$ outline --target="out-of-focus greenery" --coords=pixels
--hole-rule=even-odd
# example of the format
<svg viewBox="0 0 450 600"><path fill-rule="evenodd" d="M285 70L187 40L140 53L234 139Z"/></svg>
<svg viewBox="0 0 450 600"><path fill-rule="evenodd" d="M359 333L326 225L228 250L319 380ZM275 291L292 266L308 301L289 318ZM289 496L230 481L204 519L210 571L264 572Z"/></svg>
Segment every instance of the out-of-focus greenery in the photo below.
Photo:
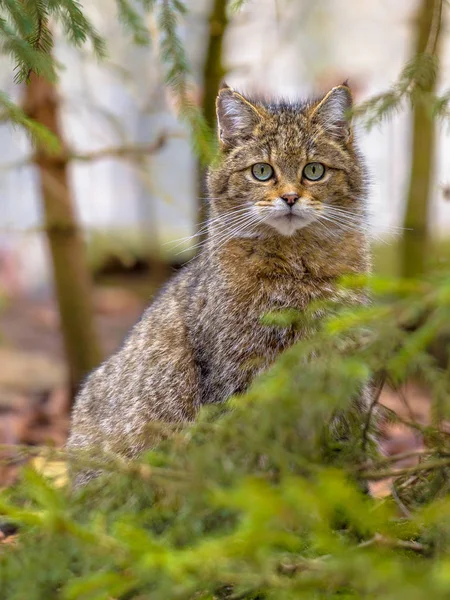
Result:
<svg viewBox="0 0 450 600"><path fill-rule="evenodd" d="M362 598L406 600L447 598L450 585L450 501L448 497L450 448L448 432L450 373L437 365L428 350L438 337L448 338L450 323L450 279L447 275L424 281L401 281L379 277L343 282L343 294L352 294L351 288L370 287L375 301L364 308L312 305L307 314L273 314L266 317L267 327L311 325L312 336L284 353L270 371L258 379L248 393L222 406L204 408L197 424L173 434L134 464L115 457L79 456L79 460L102 465L105 475L74 495L28 467L20 484L0 496L0 513L21 526L17 544L0 546L0 598L10 600L79 599L83 600L136 599L293 599ZM0 40L4 51L14 57L20 81L28 78L31 71L53 80L57 74L51 51L50 17L59 19L74 46L90 42L100 57L105 51L103 42L76 0L0 0ZM362 386L386 376L395 386L415 376L428 386L433 398L431 425L409 424L419 431L425 445L413 466L396 471L393 459L376 455L372 435L376 425L376 406L362 416L353 406ZM210 158L215 147L198 109L191 103L190 68L176 29L187 8L180 0L116 0L119 17L137 44L149 44L150 38L142 17L151 10L156 16L166 80L178 98L179 112L191 125L196 150L204 160ZM438 97L425 91L437 76L438 64L433 54L436 27L431 27L428 46L407 65L393 88L354 110L372 125L407 102L426 104L435 116L447 116L449 93ZM2 94L0 98L1 118L27 128L46 145L55 141ZM369 497L366 483L395 475L394 494L382 500ZM231 8L239 8L244 0L232 0ZM439 22L443 3L435 2ZM401 420L391 413L387 418Z"/></svg>
<svg viewBox="0 0 450 600"><path fill-rule="evenodd" d="M65 36L69 43L78 48L89 43L95 55L101 59L107 56L106 43L89 18L80 0L0 0L0 51L11 56L15 64L17 82L28 81L32 72L54 82L57 77L58 65L52 53L53 37L50 25L55 20L62 24ZM148 14L154 15L159 35L159 55L164 68L165 81L177 98L179 116L190 126L194 148L202 161L208 162L214 154L215 140L200 111L192 100L191 68L177 28L187 9L182 0L116 0L118 18L132 37L134 44L147 45L152 41L145 19ZM36 140L51 146L56 144L54 137L45 128L36 126L10 99L6 94L0 93L0 119L25 128Z"/></svg>
<svg viewBox="0 0 450 600"><path fill-rule="evenodd" d="M148 257L142 237L135 230L127 231L129 230L119 229L121 230L93 231L89 237L87 245L87 255L90 268L94 274L107 267L110 263L114 262L126 269L132 269L139 261L147 261Z"/></svg>
<svg viewBox="0 0 450 600"><path fill-rule="evenodd" d="M391 276L399 276L401 273L401 238L393 239L391 238L379 243L375 243L372 247L374 272L379 274ZM435 237L430 245L428 249L427 264L428 268L431 272L437 269L449 268L450 264L450 240L447 238L441 238Z"/></svg>
<svg viewBox="0 0 450 600"><path fill-rule="evenodd" d="M28 468L19 487L2 493L0 511L22 527L16 544L0 547L0 597L10 600L93 599L280 599L374 598L382 600L448 599L450 536L450 500L447 496L450 470L450 442L442 423L450 416L450 374L438 368L426 350L436 336L450 329L450 278L440 275L429 281L400 281L381 277L343 282L343 294L356 293L368 285L374 298L373 304L351 309L336 305L311 307L307 315L276 313L266 317L267 326L304 326L305 318L316 332L283 354L271 370L257 380L246 395L234 398L227 405L205 408L197 424L175 433L137 462L129 463L116 457L78 457L95 465L100 460L106 474L75 495ZM426 443L415 465L395 472L393 459L376 455L371 437L376 410L362 416L351 407L362 386L382 372L395 384L414 376L424 380L433 394L432 425L417 425ZM380 500L365 493L366 482L396 475L395 494ZM317 319L326 307L328 317Z"/></svg>
<svg viewBox="0 0 450 600"><path fill-rule="evenodd" d="M107 47L105 41L94 26L79 0L0 0L0 50L12 57L16 66L16 81L26 81L33 72L50 80L57 79L58 65L52 54L52 33L49 27L51 20L57 20L62 24L65 36L69 43L77 47L89 44L97 58L107 57ZM149 45L153 40L145 19L150 14L154 16L159 36L158 45L160 59L164 68L165 82L173 91L177 99L179 116L189 124L195 151L203 162L208 163L215 155L215 138L200 111L192 100L193 94L191 68L185 49L179 35L178 27L188 11L188 6L181 0L115 0L118 18L136 45ZM369 128L408 104L424 103L436 118L448 118L450 94L448 90L438 96L429 92L430 82L436 81L439 71L439 64L435 51L442 19L443 0L436 0L430 10L432 14L424 51L412 58L403 69L396 83L388 90L369 99L355 108L352 114L362 119ZM5 94L0 93L1 119L24 127L36 138L51 145L56 143L49 133L35 126ZM245 4L247 0L228 0L227 9L230 16Z"/></svg>

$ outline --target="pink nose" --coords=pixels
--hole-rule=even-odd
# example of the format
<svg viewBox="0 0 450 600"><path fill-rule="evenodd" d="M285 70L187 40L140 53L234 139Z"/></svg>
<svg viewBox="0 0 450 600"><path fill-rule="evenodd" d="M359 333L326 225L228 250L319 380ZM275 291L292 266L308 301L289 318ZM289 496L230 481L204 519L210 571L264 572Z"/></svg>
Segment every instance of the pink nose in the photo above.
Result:
<svg viewBox="0 0 450 600"><path fill-rule="evenodd" d="M297 193L288 193L281 196L282 200L283 200L290 206L292 206L298 201L299 197Z"/></svg>

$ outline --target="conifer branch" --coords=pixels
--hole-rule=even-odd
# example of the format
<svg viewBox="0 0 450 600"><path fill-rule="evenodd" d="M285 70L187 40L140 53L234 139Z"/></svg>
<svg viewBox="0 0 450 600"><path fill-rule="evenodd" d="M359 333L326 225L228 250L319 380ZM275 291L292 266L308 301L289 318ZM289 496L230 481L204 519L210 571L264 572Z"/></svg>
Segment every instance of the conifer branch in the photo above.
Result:
<svg viewBox="0 0 450 600"><path fill-rule="evenodd" d="M159 29L161 34L160 47L160 54L162 62L165 67L165 76L167 85L173 90L178 103L179 116L189 125L191 132L194 148L201 160L206 163L210 161L214 153L214 143L212 133L201 113L200 108L192 101L193 90L188 80L191 70L186 54L178 34L177 27L179 17L184 15L186 11L185 5L178 0L162 0L159 11L158 20Z"/></svg>
<svg viewBox="0 0 450 600"><path fill-rule="evenodd" d="M438 61L436 53L440 30L442 26L443 12L443 0L435 0L432 18L429 27L428 36L424 45L417 55L403 68L397 81L387 92L376 95L355 107L352 112L353 116L362 118L367 128L370 129L400 109L406 100L413 104L420 102L430 106L431 111L439 112L441 117L445 115L448 99L447 94L441 99L430 92L437 77Z"/></svg>
<svg viewBox="0 0 450 600"><path fill-rule="evenodd" d="M362 437L362 449L363 453L366 453L367 448L369 441L369 435L371 430L372 424L372 420L377 407L379 403L379 399L385 382L386 378L385 374L380 374L377 382L374 387L374 391L372 400L369 407L363 428Z"/></svg>
<svg viewBox="0 0 450 600"><path fill-rule="evenodd" d="M15 126L19 126L25 129L30 136L33 144L40 144L44 146L49 154L56 154L61 150L59 141L53 133L47 128L27 116L24 111L5 94L0 91L0 122L5 122Z"/></svg>
<svg viewBox="0 0 450 600"><path fill-rule="evenodd" d="M228 4L228 8L231 13L236 12L238 12L243 6L247 0L229 0Z"/></svg>
<svg viewBox="0 0 450 600"><path fill-rule="evenodd" d="M51 54L52 38L48 24L51 17L61 22L69 42L78 48L89 41L97 57L102 58L106 55L105 41L82 11L82 6L78 0L24 0L20 3L15 0L0 0L0 35L3 51L12 55L17 67L16 82L28 80L33 72L49 80L56 79L56 64ZM203 162L209 162L215 151L215 139L212 133L194 100L194 88L190 81L191 71L188 59L178 31L179 22L186 14L186 5L180 0L116 0L119 18L127 30L131 32L135 43L147 45L150 41L150 33L144 21L145 13L155 12L161 37L160 55L165 71L166 84L172 89L176 99L180 118L189 125L195 150ZM13 27L1 15L2 9L9 17ZM22 120L16 124L25 125Z"/></svg>
<svg viewBox="0 0 450 600"><path fill-rule="evenodd" d="M118 10L119 18L132 35L134 43L138 45L148 45L150 42L150 34L148 28L146 27L141 15L131 3L127 0L116 0ZM149 4L147 11L153 3Z"/></svg>

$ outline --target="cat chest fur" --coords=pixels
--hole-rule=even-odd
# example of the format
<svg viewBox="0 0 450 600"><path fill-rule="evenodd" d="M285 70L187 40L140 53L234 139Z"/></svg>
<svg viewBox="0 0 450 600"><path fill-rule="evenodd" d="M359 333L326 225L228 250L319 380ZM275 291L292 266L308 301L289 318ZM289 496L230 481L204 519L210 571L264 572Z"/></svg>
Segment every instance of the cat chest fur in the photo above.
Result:
<svg viewBox="0 0 450 600"><path fill-rule="evenodd" d="M287 261L282 256L274 255L271 261L264 255L240 256L240 260L229 262L230 249L227 249L226 259L214 265L214 285L209 284L208 268L193 296L192 315L196 314L196 319L190 319L190 338L199 369L200 403L222 402L232 394L243 392L257 373L267 368L283 350L305 335L305 331L294 326L280 327L264 324L263 319L269 313L287 309L304 310L313 299L328 297L333 294L334 284L327 279L312 278L298 256Z"/></svg>

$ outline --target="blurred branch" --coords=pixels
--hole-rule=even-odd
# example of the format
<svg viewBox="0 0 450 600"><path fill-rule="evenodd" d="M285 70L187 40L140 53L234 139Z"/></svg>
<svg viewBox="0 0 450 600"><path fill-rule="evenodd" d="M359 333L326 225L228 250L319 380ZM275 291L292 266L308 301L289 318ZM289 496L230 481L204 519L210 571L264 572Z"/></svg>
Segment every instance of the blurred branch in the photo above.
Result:
<svg viewBox="0 0 450 600"><path fill-rule="evenodd" d="M384 373L380 373L377 379L376 384L374 381L374 389L373 398L370 404L366 419L364 425L362 435L362 449L365 454L369 440L369 434L371 430L372 421L376 408L378 405L380 396L386 379L386 375Z"/></svg>
<svg viewBox="0 0 450 600"><path fill-rule="evenodd" d="M129 159L138 156L154 154L164 147L169 136L164 133L159 136L155 141L149 144L141 145L125 145L108 147L85 153L80 153L72 152L60 158L68 161L72 160L86 162L100 160L107 158L120 158Z"/></svg>
<svg viewBox="0 0 450 600"><path fill-rule="evenodd" d="M391 455L383 458L369 465L367 464L363 465L357 468L363 470L369 467L374 468L379 468L387 465L393 463L407 459L432 455L437 451L433 449L428 450L421 448L420 449L408 451L396 454Z"/></svg>
<svg viewBox="0 0 450 600"><path fill-rule="evenodd" d="M409 550L420 553L427 552L429 549L429 547L417 542L409 540L402 540L390 538L384 535L376 533L373 538L359 544L358 548L364 548L376 545L379 546L396 549L402 549Z"/></svg>
<svg viewBox="0 0 450 600"><path fill-rule="evenodd" d="M429 547L416 541L391 538L381 534L377 533L370 539L362 542L356 547L360 549L374 546L395 549L399 549L410 550L419 553L423 553L428 551ZM311 558L301 557L292 562L284 562L279 565L279 570L281 574L292 576L299 572L310 571L319 571L326 568L328 561L334 557L330 554L326 554L315 558Z"/></svg>
<svg viewBox="0 0 450 600"><path fill-rule="evenodd" d="M363 471L360 475L363 479L372 480L374 481L384 479L391 477L398 477L404 475L412 475L421 472L439 469L450 466L450 457L446 457L446 458L431 460L427 462L420 463L414 466L395 469L389 469L377 471Z"/></svg>
<svg viewBox="0 0 450 600"><path fill-rule="evenodd" d="M82 153L71 151L64 151L52 156L46 157L46 162L62 165L74 161L87 162L112 158L132 159L138 157L154 154L164 147L169 138L182 137L185 135L181 133L161 133L153 143L138 145L124 145L107 147L88 152ZM8 171L14 169L32 165L40 161L36 155L31 155L23 159L2 165L0 163L0 171Z"/></svg>
<svg viewBox="0 0 450 600"><path fill-rule="evenodd" d="M433 14L427 42L424 52L430 54L436 54L438 41L442 22L443 0L435 0Z"/></svg>

